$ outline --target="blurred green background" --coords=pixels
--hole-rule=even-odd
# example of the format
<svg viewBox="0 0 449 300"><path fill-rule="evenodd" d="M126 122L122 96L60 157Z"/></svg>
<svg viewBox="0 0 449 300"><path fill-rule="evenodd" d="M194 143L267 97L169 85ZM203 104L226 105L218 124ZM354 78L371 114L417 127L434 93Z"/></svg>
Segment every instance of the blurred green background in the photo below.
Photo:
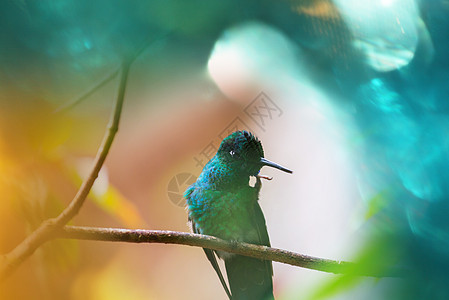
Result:
<svg viewBox="0 0 449 300"><path fill-rule="evenodd" d="M131 67L120 128L107 161L83 208L70 224L76 225L189 231L182 194L230 130L249 129L262 140L267 158L294 170L293 175L262 169L275 180L263 184L260 199L273 247L319 257L360 262L360 269L341 276L274 263L274 286L276 299L448 299L449 223L446 214L448 207L449 125L447 40L449 1L390 0L348 1L339 0L149 1L47 1L8 0L0 2L0 245L0 254L9 252L46 218L55 216L70 202L89 169L105 131L118 87L117 71L123 59L146 45ZM202 249L172 245L140 245L120 243L56 240L43 245L0 288L0 299L227 299ZM401 279L356 277L352 272L374 270L387 273L390 267L407 268L407 276Z"/></svg>

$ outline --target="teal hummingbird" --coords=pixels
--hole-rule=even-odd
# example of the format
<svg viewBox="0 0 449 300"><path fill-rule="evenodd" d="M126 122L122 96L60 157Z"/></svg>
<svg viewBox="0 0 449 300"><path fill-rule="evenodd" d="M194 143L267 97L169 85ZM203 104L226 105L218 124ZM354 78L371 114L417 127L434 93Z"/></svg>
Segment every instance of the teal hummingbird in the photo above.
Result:
<svg viewBox="0 0 449 300"><path fill-rule="evenodd" d="M223 140L216 154L204 167L196 182L189 187L184 194L187 204L189 220L195 233L210 235L230 241L238 241L260 245L271 246L264 216L258 202L261 185L261 178L272 179L258 174L263 166L273 167L292 174L292 171L264 158L264 152L261 142L251 133L247 131L236 131ZM269 299L274 299L272 279L273 273L271 261L262 260L209 249L204 249L207 256L218 276L229 298L235 300L246 299L250 300ZM217 262L216 256L224 260L229 286L228 288ZM254 186L250 186L250 179L253 175L256 179Z"/></svg>

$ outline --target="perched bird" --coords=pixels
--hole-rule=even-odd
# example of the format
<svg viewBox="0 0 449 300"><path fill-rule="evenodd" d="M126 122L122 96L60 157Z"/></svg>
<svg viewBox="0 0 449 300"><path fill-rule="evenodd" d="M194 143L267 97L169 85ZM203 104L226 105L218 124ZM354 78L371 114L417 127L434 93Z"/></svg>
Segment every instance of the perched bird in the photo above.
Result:
<svg viewBox="0 0 449 300"><path fill-rule="evenodd" d="M261 178L272 179L258 174L262 166L270 166L292 174L292 171L265 159L262 144L254 135L246 131L236 131L223 140L215 156L206 164L196 182L187 189L184 195L186 199L189 213L189 220L195 233L210 235L226 240L246 242L260 245L271 246L263 214L258 202L259 193L261 186ZM234 300L243 299L255 300L264 299L274 299L273 295L272 274L272 262L208 249L203 249L216 272L229 298ZM224 260L230 289L230 292L218 265L215 255ZM254 186L250 185L250 176L256 177L256 182Z"/></svg>

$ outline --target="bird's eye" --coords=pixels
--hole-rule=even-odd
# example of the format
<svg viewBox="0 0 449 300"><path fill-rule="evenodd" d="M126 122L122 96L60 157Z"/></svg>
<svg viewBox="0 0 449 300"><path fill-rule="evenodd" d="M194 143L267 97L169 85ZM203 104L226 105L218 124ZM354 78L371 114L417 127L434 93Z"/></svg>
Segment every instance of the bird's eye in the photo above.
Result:
<svg viewBox="0 0 449 300"><path fill-rule="evenodd" d="M231 156L234 156L235 155L235 151L233 150L232 150L229 152Z"/></svg>

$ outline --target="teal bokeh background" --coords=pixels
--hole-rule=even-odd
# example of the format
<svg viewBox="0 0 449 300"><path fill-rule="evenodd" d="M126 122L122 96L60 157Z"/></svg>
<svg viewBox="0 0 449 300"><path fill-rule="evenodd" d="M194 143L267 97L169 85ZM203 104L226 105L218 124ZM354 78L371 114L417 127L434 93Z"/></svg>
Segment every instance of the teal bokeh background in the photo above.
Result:
<svg viewBox="0 0 449 300"><path fill-rule="evenodd" d="M354 31L355 26L347 16L349 12L336 1L126 1L4 1L0 2L0 100L3 108L17 102L26 105L39 99L57 108L66 105L118 69L123 58L148 41L154 41L136 62L136 81L149 85L170 84L176 78L185 77L190 67L206 69L208 60L216 41L227 34L227 30L248 21L260 22L280 32L295 46L302 61L307 62L305 74L328 98L331 105L347 112L354 120L355 130L362 133L358 143L350 147L361 156L356 161L361 198L366 206L375 205L376 209L364 226L372 244L399 258L393 264L410 270L410 276L386 289L376 290L371 299L385 298L394 293L396 299L448 299L449 235L449 101L449 67L448 54L449 6L447 1L392 1L398 6L388 6L386 1L369 1L372 5L366 10L382 7L375 22L362 26L366 31ZM406 16L407 20L407 36L408 40L400 44L391 36L375 34L381 23L398 24ZM377 196L381 194L381 204L372 203Z"/></svg>

